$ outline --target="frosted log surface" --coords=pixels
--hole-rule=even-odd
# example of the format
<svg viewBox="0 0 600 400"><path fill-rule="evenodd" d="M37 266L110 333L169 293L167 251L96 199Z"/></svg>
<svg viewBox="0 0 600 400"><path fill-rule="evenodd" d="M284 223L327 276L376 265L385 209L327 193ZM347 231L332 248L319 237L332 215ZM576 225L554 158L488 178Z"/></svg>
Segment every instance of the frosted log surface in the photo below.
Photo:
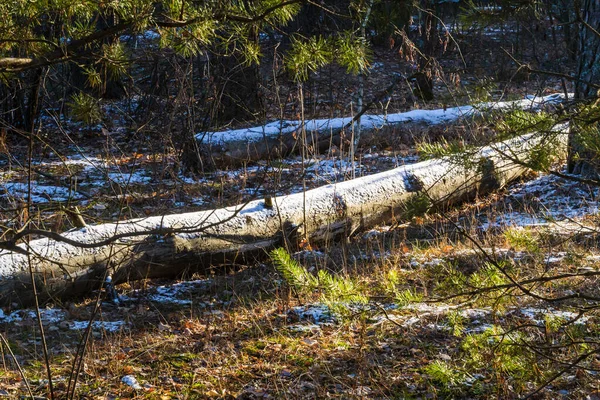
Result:
<svg viewBox="0 0 600 400"><path fill-rule="evenodd" d="M325 135L324 143L328 144L330 135L338 133L346 126L352 122L352 117L339 118L306 120L303 126L300 121L288 120L274 121L262 126L215 132L205 132L197 134L195 138L208 148L214 159L239 160L247 160L263 158L274 154L281 155L290 152L296 145L302 127L310 134ZM522 100L510 101L488 102L473 106L469 105L433 110L414 110L402 113L382 115L363 115L360 119L361 129L367 130L379 129L383 127L411 123L420 123L430 125L446 123L496 110L525 109L537 109L545 105L562 102L565 98L565 94L554 94L541 97L529 96Z"/></svg>
<svg viewBox="0 0 600 400"><path fill-rule="evenodd" d="M274 207L266 208L263 200L257 200L234 207L174 215L158 216L122 222L91 226L64 233L63 238L90 245L119 235L120 239L108 245L88 248L46 238L33 241L20 247L32 251L31 263L39 280L38 285L45 298L83 293L98 286L107 270L117 282L133 279L175 276L202 266L208 256L223 255L234 256L258 250L264 254L264 250L281 245L291 229L298 238L305 235L315 242L323 242L400 217L407 201L416 196L426 196L435 203L452 204L476 193L490 191L521 175L527 169L506 158L506 154L527 161L528 149L544 140L543 135L526 135L480 149L471 157L486 168L470 168L447 159L436 159L399 167L389 171L274 199ZM28 256L4 250L0 254L0 303L15 301L26 303L30 301ZM566 134L561 134L560 146L565 147Z"/></svg>

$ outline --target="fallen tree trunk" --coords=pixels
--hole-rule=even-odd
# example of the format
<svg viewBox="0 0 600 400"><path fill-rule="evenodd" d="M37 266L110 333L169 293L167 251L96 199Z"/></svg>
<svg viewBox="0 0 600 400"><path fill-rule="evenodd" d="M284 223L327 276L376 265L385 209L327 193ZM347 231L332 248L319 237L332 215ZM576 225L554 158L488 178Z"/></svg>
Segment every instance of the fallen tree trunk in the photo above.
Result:
<svg viewBox="0 0 600 400"><path fill-rule="evenodd" d="M435 110L414 110L402 113L383 115L362 115L360 119L351 117L326 119L316 119L304 121L274 121L263 126L216 132L206 132L195 135L203 152L213 164L237 164L244 162L284 157L302 148L302 128L306 131L306 145L314 151L322 152L328 150L331 144L339 145L343 137L350 141L352 124L360 123L362 130L377 131L384 127L405 124L426 124L431 125L449 123L459 119L479 115L494 110L523 109L536 109L548 104L564 101L564 94L553 94L543 97L533 97L518 101L496 102L485 103L474 106L469 105Z"/></svg>
<svg viewBox="0 0 600 400"><path fill-rule="evenodd" d="M86 227L59 235L33 231L47 237L16 246L10 242L0 243L5 249L13 245L13 249L0 251L0 304L16 302L25 306L33 300L29 268L33 268L39 295L44 300L80 295L98 288L106 273L112 274L114 282L157 277L172 277L196 271L227 259L233 259L258 252L264 254L265 250L306 237L312 242L326 242L378 224L402 219L408 204L415 200L431 202L435 206L454 204L476 194L493 190L520 176L528 169L514 161L515 156L526 162L533 147L546 146L547 137L540 135L526 135L477 150L469 159L473 160L473 167L447 159L435 159L401 167L385 172L300 193L274 198L272 207L266 207L264 200L256 200L240 206L175 215L168 215ZM561 148L565 147L566 135L559 134Z"/></svg>

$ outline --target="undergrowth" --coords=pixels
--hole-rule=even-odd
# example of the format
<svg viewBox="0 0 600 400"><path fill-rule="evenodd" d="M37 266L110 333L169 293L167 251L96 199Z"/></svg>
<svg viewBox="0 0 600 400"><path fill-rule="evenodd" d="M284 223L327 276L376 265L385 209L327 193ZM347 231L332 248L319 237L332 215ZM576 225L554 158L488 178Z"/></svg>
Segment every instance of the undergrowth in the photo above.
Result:
<svg viewBox="0 0 600 400"><path fill-rule="evenodd" d="M95 327L83 358L81 378L76 393L94 396L154 398L307 398L425 398L516 398L539 390L551 399L561 390L576 395L597 390L598 350L598 262L589 253L597 250L594 244L550 236L538 227L493 230L483 233L465 221L477 221L475 213L500 213L490 199L480 199L443 215L431 212L431 200L426 196L414 196L397 217L402 223L349 237L348 241L290 254L280 247L269 254L272 263L252 268L237 266L221 276L214 275L210 285L185 292L185 303L162 304L152 298L153 282L118 288L130 296L136 288L150 295L118 306L103 303L97 319L127 321L117 333ZM30 381L35 395L45 396L48 392L39 349L27 352L36 342L32 320L25 318L5 327L8 345L3 347L5 362L0 384L12 396L27 394L21 382ZM52 351L50 362L57 396L63 396L77 345L83 334L63 324L46 326ZM69 320L89 320L93 300L65 306ZM7 352L8 346L17 352L17 362L24 364L24 380ZM142 389L129 386L121 380L126 376L136 376Z"/></svg>

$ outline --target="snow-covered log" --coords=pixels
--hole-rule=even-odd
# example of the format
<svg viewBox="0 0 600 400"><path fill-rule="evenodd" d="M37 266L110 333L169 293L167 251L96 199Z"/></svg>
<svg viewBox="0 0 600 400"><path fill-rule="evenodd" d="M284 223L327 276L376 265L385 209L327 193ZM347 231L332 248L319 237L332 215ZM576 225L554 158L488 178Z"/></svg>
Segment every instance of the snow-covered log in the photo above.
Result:
<svg viewBox="0 0 600 400"><path fill-rule="evenodd" d="M306 133L306 144L316 151L326 151L332 143L338 144L342 135L349 141L352 134L350 128L353 122L360 125L363 131L377 131L383 127L406 124L423 124L432 125L448 123L464 118L475 116L494 110L527 109L536 109L548 104L558 103L564 100L564 94L554 94L542 97L529 96L523 100L485 103L473 106L469 105L433 110L413 110L408 112L383 115L363 115L358 122L351 117L326 119L315 119L302 121L284 120L271 122L262 126L216 132L197 133L196 137L204 151L213 162L230 164L285 156L302 147L302 128Z"/></svg>
<svg viewBox="0 0 600 400"><path fill-rule="evenodd" d="M312 242L325 242L380 223L388 223L401 218L407 203L414 199L428 198L433 204L442 205L456 203L476 193L493 190L521 175L527 169L513 161L515 156L526 161L531 148L546 139L541 135L527 135L480 149L470 157L474 164L470 166L447 159L435 159L401 167L385 172L290 195L273 198L272 207L266 207L264 200L256 200L239 206L184 214L159 216L87 227L64 233L61 238L46 238L19 245L21 250L27 249L34 254L30 256L7 250L0 251L0 303L29 303L32 299L29 272L30 262L35 274L38 290L44 299L60 298L84 293L98 286L107 271L115 282L155 277L172 277L192 272L231 259L254 253L264 254L267 249L307 236ZM565 135L560 134L561 147L565 147Z"/></svg>

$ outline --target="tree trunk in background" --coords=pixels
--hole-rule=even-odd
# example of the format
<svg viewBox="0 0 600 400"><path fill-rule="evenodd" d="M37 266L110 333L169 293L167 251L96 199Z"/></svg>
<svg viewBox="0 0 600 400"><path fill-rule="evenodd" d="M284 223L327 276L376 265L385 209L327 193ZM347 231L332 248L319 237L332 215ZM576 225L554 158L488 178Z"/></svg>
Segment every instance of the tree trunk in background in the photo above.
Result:
<svg viewBox="0 0 600 400"><path fill-rule="evenodd" d="M593 98L597 96L597 89L583 82L597 83L600 82L600 35L597 33L600 28L600 0L581 0L581 18L590 27L586 27L583 23L580 24L578 50L579 55L578 60L578 70L577 76L581 80L575 83L575 99L582 100ZM568 171L571 173L586 175L597 178L600 170L600 161L597 154L583 147L582 143L578 140L576 132L572 132L570 136L569 150ZM571 129L578 130L577 126L573 124ZM592 27L596 32L589 28Z"/></svg>
<svg viewBox="0 0 600 400"><path fill-rule="evenodd" d="M329 0L323 3L326 7L319 6L319 2L309 3L305 4L295 19L282 29L286 33L284 36L284 44L289 44L289 37L296 33L306 36L318 34L327 35L340 30L348 29L352 29L352 20L343 16L348 13L350 2L348 0ZM325 11L330 9L332 12Z"/></svg>
<svg viewBox="0 0 600 400"><path fill-rule="evenodd" d="M428 0L426 4L426 12L423 12L424 16L422 26L422 55L419 59L417 72L414 76L416 81L416 85L415 94L426 101L430 101L434 99L433 89L434 63L434 58L439 44L438 22L434 14L435 1Z"/></svg>
<svg viewBox="0 0 600 400"><path fill-rule="evenodd" d="M581 24L578 49L579 55L578 76L580 80L590 82L596 83L600 82L600 37L597 32L600 28L600 0L582 0L582 18L588 25L596 30L596 33ZM580 82L576 82L575 87L576 97L580 99L595 97L597 90L590 86Z"/></svg>
<svg viewBox="0 0 600 400"><path fill-rule="evenodd" d="M570 22L574 20L575 14L573 8L573 2L570 0L563 0L558 2L558 12L557 16L560 23L563 24L563 30L564 38L568 54L572 59L576 59L578 51L578 37L577 32L574 27Z"/></svg>
<svg viewBox="0 0 600 400"><path fill-rule="evenodd" d="M212 126L221 126L230 123L231 121L246 122L257 120L264 114L264 108L259 91L260 83L259 67L256 65L245 66L244 61L239 55L219 56L213 69L215 93L212 113Z"/></svg>
<svg viewBox="0 0 600 400"><path fill-rule="evenodd" d="M364 109L364 95L365 71L360 71L358 78L358 85L357 108L356 112L360 115ZM374 0L368 0L367 3L366 8L360 27L360 34L363 41L364 41L363 46L366 46L367 40L366 30L374 2ZM352 145L352 151L350 159L353 160L359 144L361 136L361 130L360 116L355 127L354 139ZM353 167L352 172L354 179L354 169Z"/></svg>
<svg viewBox="0 0 600 400"><path fill-rule="evenodd" d="M28 111L26 91L29 89L23 87L15 80L4 82L0 82L0 121L4 126L19 128L25 130ZM30 82L34 82L32 78Z"/></svg>

